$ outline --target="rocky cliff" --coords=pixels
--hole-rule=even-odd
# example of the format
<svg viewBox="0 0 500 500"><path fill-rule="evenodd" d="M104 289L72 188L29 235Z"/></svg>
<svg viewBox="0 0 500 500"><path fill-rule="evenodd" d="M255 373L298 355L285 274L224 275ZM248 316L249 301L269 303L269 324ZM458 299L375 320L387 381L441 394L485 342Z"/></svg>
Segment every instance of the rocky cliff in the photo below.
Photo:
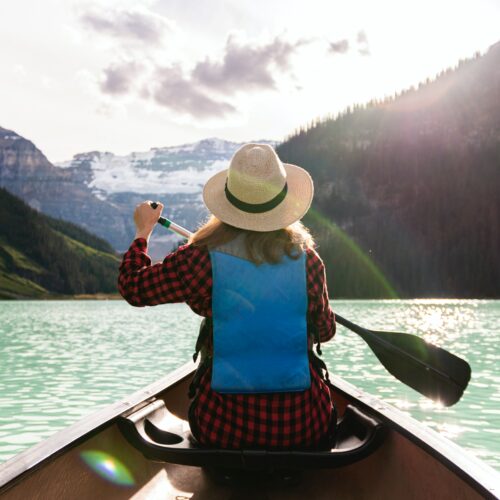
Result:
<svg viewBox="0 0 500 500"><path fill-rule="evenodd" d="M121 217L114 218L109 215L116 209L110 202L100 199L76 176L70 170L66 170L53 166L38 148L30 141L9 130L0 128L0 185L20 198L31 207L46 214L76 223L111 242L124 240L127 228Z"/></svg>

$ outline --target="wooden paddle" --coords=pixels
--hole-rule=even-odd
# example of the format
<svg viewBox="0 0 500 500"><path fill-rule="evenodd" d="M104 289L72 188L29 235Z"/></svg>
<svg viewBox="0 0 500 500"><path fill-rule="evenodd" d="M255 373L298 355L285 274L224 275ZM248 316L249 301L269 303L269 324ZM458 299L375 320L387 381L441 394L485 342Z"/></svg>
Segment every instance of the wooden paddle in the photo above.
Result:
<svg viewBox="0 0 500 500"><path fill-rule="evenodd" d="M471 367L466 361L443 349L427 342L418 336L399 332L389 332L369 330L353 323L337 314L335 316L338 323L359 335L368 345L382 364L394 377L425 396L446 406L450 406L458 402L467 386L471 376ZM184 228L163 217L159 217L158 223L184 237L189 238L192 233ZM157 203L151 203L152 208L156 208Z"/></svg>

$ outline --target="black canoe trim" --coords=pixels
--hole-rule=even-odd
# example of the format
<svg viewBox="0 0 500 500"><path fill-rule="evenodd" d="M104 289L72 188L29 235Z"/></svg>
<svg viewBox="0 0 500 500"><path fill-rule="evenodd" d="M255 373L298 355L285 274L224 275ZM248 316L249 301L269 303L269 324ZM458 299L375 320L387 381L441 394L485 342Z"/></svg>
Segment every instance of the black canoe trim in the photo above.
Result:
<svg viewBox="0 0 500 500"><path fill-rule="evenodd" d="M315 450L279 450L245 449L239 450L208 448L199 445L189 431L189 424L170 413L163 400L159 399L133 413L120 417L117 423L126 439L148 459L183 465L221 467L232 469L255 470L271 472L277 470L292 470L334 468L349 465L365 458L375 451L382 443L386 434L384 427L379 420L368 415L352 405L348 405L338 426L336 444L333 449Z"/></svg>
<svg viewBox="0 0 500 500"><path fill-rule="evenodd" d="M475 490L486 498L500 498L500 474L492 468L458 446L441 436L431 429L404 414L388 404L371 396L335 375L330 375L331 381L336 390L348 400L380 419L385 427L400 433L446 466ZM150 403L156 395L192 376L196 365L190 362L124 400L109 406L84 418L78 422L0 465L0 494L24 479L24 477L40 468L45 462L53 459L97 434L107 427L115 424L119 416L128 414Z"/></svg>

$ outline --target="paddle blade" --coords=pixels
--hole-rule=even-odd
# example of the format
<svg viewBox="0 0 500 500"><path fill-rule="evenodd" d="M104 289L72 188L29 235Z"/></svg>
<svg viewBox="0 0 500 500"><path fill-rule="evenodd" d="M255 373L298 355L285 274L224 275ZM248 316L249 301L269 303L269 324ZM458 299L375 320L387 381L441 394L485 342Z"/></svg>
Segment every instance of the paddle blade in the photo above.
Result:
<svg viewBox="0 0 500 500"><path fill-rule="evenodd" d="M362 336L379 360L390 373L398 379L423 395L446 406L450 406L458 402L467 386L471 376L471 368L467 362L443 349L426 342L421 338L411 334L384 332L369 332Z"/></svg>

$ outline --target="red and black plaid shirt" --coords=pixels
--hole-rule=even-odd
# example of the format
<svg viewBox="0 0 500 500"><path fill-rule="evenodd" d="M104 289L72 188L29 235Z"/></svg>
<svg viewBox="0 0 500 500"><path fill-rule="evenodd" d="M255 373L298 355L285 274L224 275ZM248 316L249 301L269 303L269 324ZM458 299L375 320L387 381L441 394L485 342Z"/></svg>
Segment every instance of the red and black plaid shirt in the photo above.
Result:
<svg viewBox="0 0 500 500"><path fill-rule="evenodd" d="M190 421L194 435L202 444L228 448L254 447L276 449L303 448L312 447L325 441L331 430L332 404L329 389L315 369L311 368L311 387L303 392L260 394L221 394L210 389L211 369L207 371L202 378L190 412ZM124 256L120 269L118 284L120 293L131 305L140 307L185 301L196 314L211 318L212 270L209 252L206 248L186 245L166 256L162 263L151 265L151 260L147 253L147 243L145 239L136 239ZM335 335L335 324L334 315L329 305L324 265L315 250L307 250L306 263L308 306L308 322L317 328L321 342L329 341Z"/></svg>

